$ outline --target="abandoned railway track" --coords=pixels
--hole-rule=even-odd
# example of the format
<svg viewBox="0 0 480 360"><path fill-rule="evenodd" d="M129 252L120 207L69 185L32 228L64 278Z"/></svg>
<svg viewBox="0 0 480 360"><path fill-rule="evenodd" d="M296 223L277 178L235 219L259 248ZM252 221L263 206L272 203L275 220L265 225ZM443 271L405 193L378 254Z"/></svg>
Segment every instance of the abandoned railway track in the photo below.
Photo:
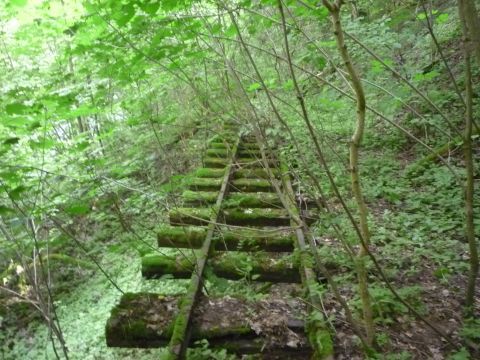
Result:
<svg viewBox="0 0 480 360"><path fill-rule="evenodd" d="M210 346L222 348L237 354L252 354L253 358L270 359L332 359L333 346L330 334L322 314L318 291L318 275L313 271L311 254L305 242L304 228L315 219L315 215L298 211L287 166L273 151L259 147L253 136L239 136L235 124L226 124L223 133L210 140L202 168L198 169L182 195L182 206L169 210L169 225L162 226L158 232L158 247L183 249L175 258L155 253L142 257L142 275L146 278L158 278L166 275L178 279L191 279L186 293L179 296L166 296L150 293L126 293L113 310L106 326L107 345L114 347L168 347L168 359L184 359L188 348L198 340L207 339ZM245 279L256 284L260 296L254 300L238 296L217 296L211 285L207 288L205 280L212 276L235 281Z"/></svg>

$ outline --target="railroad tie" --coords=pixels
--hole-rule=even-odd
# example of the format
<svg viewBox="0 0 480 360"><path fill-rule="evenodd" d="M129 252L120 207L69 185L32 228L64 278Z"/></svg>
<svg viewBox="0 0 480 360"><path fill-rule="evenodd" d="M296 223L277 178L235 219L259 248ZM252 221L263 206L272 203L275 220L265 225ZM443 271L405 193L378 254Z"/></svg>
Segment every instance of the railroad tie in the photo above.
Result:
<svg viewBox="0 0 480 360"><path fill-rule="evenodd" d="M151 293L126 293L113 310L106 326L107 345L113 347L168 347L168 359L184 359L188 347L194 347L196 341L207 339L210 347L221 348L235 354L256 354L263 359L331 359L333 352L332 338L321 315L309 316L318 306L316 288L319 276L311 267L311 257L305 243L303 229L317 219L315 211L300 215L294 199L293 191L285 162L276 156L274 150L261 149L252 136L239 137L235 124L226 124L224 132L211 139L201 168L194 172L182 195L182 206L169 210L169 223L160 226L157 236L158 246L166 248L189 249L171 257L155 253L145 255L142 259L142 274L146 279L161 278L166 275L175 279L191 279L186 293L177 297ZM209 292L203 291L210 276L255 285L264 296L256 296L252 299L241 295L216 296L215 281L208 284Z"/></svg>

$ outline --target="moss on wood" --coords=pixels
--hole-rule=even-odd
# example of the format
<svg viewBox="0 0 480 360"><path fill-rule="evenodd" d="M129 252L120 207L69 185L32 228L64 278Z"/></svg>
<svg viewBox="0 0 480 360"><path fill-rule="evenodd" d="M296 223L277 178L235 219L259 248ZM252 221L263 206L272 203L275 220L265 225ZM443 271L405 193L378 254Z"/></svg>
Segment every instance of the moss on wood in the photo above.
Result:
<svg viewBox="0 0 480 360"><path fill-rule="evenodd" d="M239 148L240 150L249 149L254 149L259 150L258 144L255 142L247 141L243 141L239 144Z"/></svg>
<svg viewBox="0 0 480 360"><path fill-rule="evenodd" d="M286 210L282 209L264 208L266 209L250 208L245 209L226 209L223 211L226 224L248 226L290 226L290 218Z"/></svg>
<svg viewBox="0 0 480 360"><path fill-rule="evenodd" d="M206 150L206 154L207 156L218 157L226 158L227 157L230 155L230 151L228 149L224 148L211 148Z"/></svg>
<svg viewBox="0 0 480 360"><path fill-rule="evenodd" d="M242 208L259 208L280 207L282 206L281 202L277 194L272 192L257 192L247 193L231 192L223 204L223 208L234 208L238 207Z"/></svg>
<svg viewBox="0 0 480 360"><path fill-rule="evenodd" d="M206 157L204 160L204 166L208 168L224 168L228 165L229 161L228 159L211 157Z"/></svg>
<svg viewBox="0 0 480 360"><path fill-rule="evenodd" d="M246 157L240 157L236 159L236 163L242 168L263 168L266 166L265 165L261 158L255 159L256 158ZM279 164L277 160L271 159L267 159L267 163L269 167L274 168L278 167Z"/></svg>
<svg viewBox="0 0 480 360"><path fill-rule="evenodd" d="M225 348L232 352L241 354L255 352L260 352L266 357L273 353L280 354L290 353L297 354L303 354L308 358L309 348L303 330L305 322L297 320L302 317L301 310L291 306L286 302L273 301L258 303L246 303L243 299L227 298L200 298L197 310L192 320L192 342L206 338L211 346ZM170 337L183 341L183 336L177 338L173 332L173 325L178 314L179 302L179 297L168 297L150 293L141 293L137 294L125 294L118 305L114 308L106 326L106 333L107 345L111 347L136 347L147 348L164 346ZM248 319L252 317L252 310L258 311L257 315L261 319L266 319L279 310L279 306L285 316L285 333L293 331L297 334L294 338L300 341L297 347L289 347L281 336L275 335L270 338L263 337L272 329L269 325L269 321L258 321L254 330Z"/></svg>
<svg viewBox="0 0 480 360"><path fill-rule="evenodd" d="M187 190L182 193L182 197L185 205L205 205L214 204L216 201L218 196L218 192L214 191L193 191Z"/></svg>
<svg viewBox="0 0 480 360"><path fill-rule="evenodd" d="M214 241L215 249L232 251L235 250L242 250L246 251L255 250L273 251L280 252L293 251L293 241L291 233L285 232L266 233L259 230L251 229L244 229L226 230L215 234ZM181 248L201 248L206 235L206 228L189 226L181 227L163 226L158 231L158 246L162 247Z"/></svg>
<svg viewBox="0 0 480 360"><path fill-rule="evenodd" d="M234 179L231 183L231 191L252 192L265 192L274 191L272 184L266 179L241 178L239 179Z"/></svg>
<svg viewBox="0 0 480 360"><path fill-rule="evenodd" d="M219 143L223 144L225 143L229 143L225 137L220 135L216 135L210 139L209 144L214 144Z"/></svg>
<svg viewBox="0 0 480 360"><path fill-rule="evenodd" d="M256 253L254 257L244 252L222 252L209 259L208 263L215 275L223 278L235 280L246 278L253 280L274 282L295 283L300 282L300 276L298 268L292 261L290 256L273 259L268 254ZM142 275L147 278L157 278L169 274L176 278L190 278L194 267L196 257L191 253L187 254L183 253L174 258L156 254L150 254L142 257Z"/></svg>
<svg viewBox="0 0 480 360"><path fill-rule="evenodd" d="M256 149L252 148L253 149L243 149L238 151L238 155L241 157L245 157L250 158L252 157L261 158L261 153L260 149Z"/></svg>
<svg viewBox="0 0 480 360"><path fill-rule="evenodd" d="M223 177L225 173L225 169L220 169L204 168L200 168L195 171L194 175L198 178L223 178Z"/></svg>
<svg viewBox="0 0 480 360"><path fill-rule="evenodd" d="M222 184L223 179L221 178L194 178L190 180L189 180L187 184L188 189L192 190L203 191L219 191Z"/></svg>
<svg viewBox="0 0 480 360"><path fill-rule="evenodd" d="M207 225L212 217L213 212L213 208L179 208L170 210L169 214L170 224L175 226L190 225Z"/></svg>
<svg viewBox="0 0 480 360"><path fill-rule="evenodd" d="M166 225L161 227L157 230L157 235L158 245L162 247L188 247L195 248L201 246L205 238L207 232L207 228L188 226L183 227L171 226Z"/></svg>
<svg viewBox="0 0 480 360"><path fill-rule="evenodd" d="M172 331L172 321L176 312L177 297L166 297L158 294L150 293L125 293L122 297L119 304L112 309L110 317L107 322L105 329L107 346L112 347L158 347L166 344ZM162 315L158 317L155 317L156 312Z"/></svg>
<svg viewBox="0 0 480 360"><path fill-rule="evenodd" d="M265 169L259 168L252 168L246 169L240 168L235 171L233 175L234 179L245 178L254 178L269 179L269 175L267 171ZM271 169L272 172L274 176L280 176L280 171L277 169Z"/></svg>
<svg viewBox="0 0 480 360"><path fill-rule="evenodd" d="M212 142L209 144L209 148L215 148L222 149L226 149L231 147L228 143L224 142Z"/></svg>

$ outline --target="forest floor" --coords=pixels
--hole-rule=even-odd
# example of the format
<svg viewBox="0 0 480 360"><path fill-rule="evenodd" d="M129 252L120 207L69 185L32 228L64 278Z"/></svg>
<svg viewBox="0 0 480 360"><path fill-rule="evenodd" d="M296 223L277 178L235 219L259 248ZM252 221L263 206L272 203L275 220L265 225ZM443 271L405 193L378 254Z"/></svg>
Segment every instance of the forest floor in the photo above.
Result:
<svg viewBox="0 0 480 360"><path fill-rule="evenodd" d="M372 248L396 289L416 310L456 341L467 336L473 341L478 338L478 324L472 323L470 327L462 323L462 303L466 278L462 275L466 258L466 246L448 224L456 224L455 213L437 212L437 207L450 200L450 193L431 195L436 187L450 180L443 170L433 170L422 175L423 184L412 193L412 186L418 186L418 176L412 181L398 181L399 176L403 176L407 155L387 162L388 168L378 174L375 163L376 151L366 151L364 170L365 174L376 174L375 178L366 176L366 188L375 229ZM104 329L110 310L118 301L121 295L100 273L77 268L67 275L66 281L75 280L75 287L71 283L55 296L59 317L72 359L158 358L162 350L117 349L106 347ZM376 280L371 287L377 326L377 342L381 349L381 359L446 359L454 353L461 357L463 352L456 353L451 345L437 335L424 323L414 317ZM154 292L171 295L185 292L187 281L159 280L144 281L141 277L139 252L144 245L138 243L136 236L126 233L116 224L107 225L88 221L79 223L76 231L103 242L107 250L100 263L124 292ZM5 359L51 358L53 354L48 342L48 331L38 318L27 320L6 315L1 325L5 330L1 356ZM347 323L337 302L327 291L323 300L334 334L337 359L364 359L358 340ZM336 276L342 285L342 291L354 309L359 309L358 299L354 297L355 279L352 273L347 271L335 239L327 239L325 248L343 270ZM143 225L144 232L136 234L154 246L153 223ZM427 209L413 207L418 201L431 202ZM191 359L201 359L209 350L204 349L197 355L191 353ZM400 200L390 196L393 192L409 194ZM371 268L372 281L376 278L375 270ZM218 359L227 358L218 352Z"/></svg>

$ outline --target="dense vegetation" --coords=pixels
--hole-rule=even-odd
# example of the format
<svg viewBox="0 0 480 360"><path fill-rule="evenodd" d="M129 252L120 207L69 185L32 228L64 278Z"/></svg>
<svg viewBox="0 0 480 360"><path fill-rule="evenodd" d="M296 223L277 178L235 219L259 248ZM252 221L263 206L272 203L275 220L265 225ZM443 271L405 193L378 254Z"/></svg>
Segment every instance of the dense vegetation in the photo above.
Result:
<svg viewBox="0 0 480 360"><path fill-rule="evenodd" d="M201 1L187 0L4 0L0 5L1 92L0 147L0 352L4 359L69 358L79 359L158 358L161 350L118 350L105 347L104 324L122 291L152 291L167 295L184 292L188 282L162 279L145 282L140 277L138 255L151 251L158 226L166 222L166 211L177 206L178 192L191 176L190 171L201 164L208 141L226 120L237 122L245 132L255 132L266 145L280 144L281 152L291 166L293 179L302 196L317 200L323 210L319 220L312 226L319 255L334 272L325 287L318 288L333 335L337 354L343 358L428 359L473 359L480 355L480 298L478 282L478 235L480 231L478 180L480 176L479 148L480 104L480 42L479 1L470 0L391 0L312 1L272 0ZM247 275L241 283L225 286L225 293L239 293L247 297L260 296ZM214 352L205 345L189 354L191 359L229 358L225 352Z"/></svg>

